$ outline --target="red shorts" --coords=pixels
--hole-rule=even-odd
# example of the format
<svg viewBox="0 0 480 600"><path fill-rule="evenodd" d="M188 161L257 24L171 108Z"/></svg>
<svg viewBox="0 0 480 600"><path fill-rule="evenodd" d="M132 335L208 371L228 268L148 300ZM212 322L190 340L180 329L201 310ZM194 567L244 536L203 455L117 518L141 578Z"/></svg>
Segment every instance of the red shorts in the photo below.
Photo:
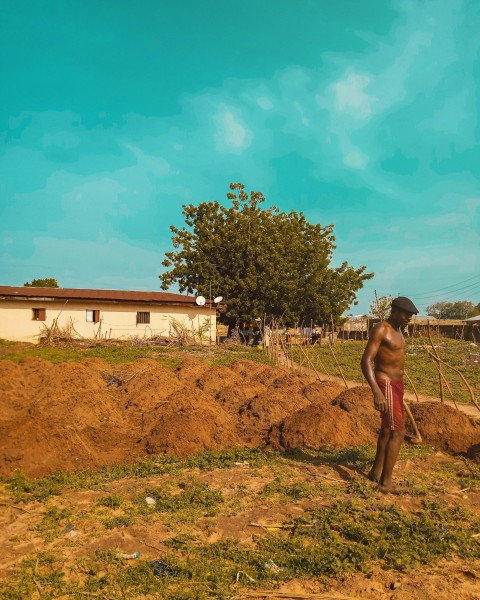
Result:
<svg viewBox="0 0 480 600"><path fill-rule="evenodd" d="M405 420L403 404L404 389L404 385L403 381L378 379L376 381L384 395L386 400L386 410L381 412L381 425L382 429L388 429L392 431L400 431L404 429L405 425Z"/></svg>

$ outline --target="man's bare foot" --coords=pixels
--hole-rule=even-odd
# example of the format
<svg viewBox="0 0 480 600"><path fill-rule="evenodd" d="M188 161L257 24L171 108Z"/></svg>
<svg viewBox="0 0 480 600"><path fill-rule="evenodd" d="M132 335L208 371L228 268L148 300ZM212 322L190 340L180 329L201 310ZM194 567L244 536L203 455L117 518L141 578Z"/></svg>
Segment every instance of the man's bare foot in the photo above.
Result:
<svg viewBox="0 0 480 600"><path fill-rule="evenodd" d="M393 484L388 485L380 484L379 482L378 488L381 493L387 494L400 495L404 493L404 491Z"/></svg>
<svg viewBox="0 0 480 600"><path fill-rule="evenodd" d="M370 471L367 476L367 478L371 481L375 483L379 483L380 479L380 477L376 475L373 471Z"/></svg>

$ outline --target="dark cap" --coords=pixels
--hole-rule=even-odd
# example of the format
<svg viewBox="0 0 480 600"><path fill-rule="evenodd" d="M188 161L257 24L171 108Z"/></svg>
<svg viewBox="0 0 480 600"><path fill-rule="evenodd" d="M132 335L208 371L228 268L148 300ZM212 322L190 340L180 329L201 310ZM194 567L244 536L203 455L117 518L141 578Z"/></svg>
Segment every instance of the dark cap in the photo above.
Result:
<svg viewBox="0 0 480 600"><path fill-rule="evenodd" d="M400 296L393 299L392 304L391 303L392 308L396 308L414 314L418 314L419 312L417 308L409 298Z"/></svg>

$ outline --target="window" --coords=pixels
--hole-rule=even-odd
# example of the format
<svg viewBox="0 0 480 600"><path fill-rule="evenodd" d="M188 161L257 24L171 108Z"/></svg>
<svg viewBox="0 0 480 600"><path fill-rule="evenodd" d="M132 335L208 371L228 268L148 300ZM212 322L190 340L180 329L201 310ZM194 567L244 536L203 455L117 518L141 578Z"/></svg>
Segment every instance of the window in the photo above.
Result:
<svg viewBox="0 0 480 600"><path fill-rule="evenodd" d="M39 321L45 321L46 319L46 309L44 308L33 308L32 311L32 320Z"/></svg>
<svg viewBox="0 0 480 600"><path fill-rule="evenodd" d="M100 320L100 311L98 310L93 310L87 309L86 312L86 320L87 322L98 323Z"/></svg>
<svg viewBox="0 0 480 600"><path fill-rule="evenodd" d="M150 312L137 312L137 321L136 319L137 324L149 324L150 322Z"/></svg>

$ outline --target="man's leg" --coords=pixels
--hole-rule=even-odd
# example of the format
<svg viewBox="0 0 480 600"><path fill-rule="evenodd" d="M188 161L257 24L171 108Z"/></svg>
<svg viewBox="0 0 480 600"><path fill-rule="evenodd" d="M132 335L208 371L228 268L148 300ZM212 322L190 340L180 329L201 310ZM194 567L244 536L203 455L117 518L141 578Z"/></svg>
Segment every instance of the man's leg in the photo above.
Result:
<svg viewBox="0 0 480 600"><path fill-rule="evenodd" d="M382 428L378 437L377 444L376 454L374 462L372 467L367 477L372 481L379 482L381 477L384 466L385 456L386 447L390 437L390 430Z"/></svg>
<svg viewBox="0 0 480 600"><path fill-rule="evenodd" d="M383 469L380 478L380 486L386 491L390 491L394 489L392 478L393 470L404 438L405 430L398 431L389 431L389 438L386 445L384 458Z"/></svg>

